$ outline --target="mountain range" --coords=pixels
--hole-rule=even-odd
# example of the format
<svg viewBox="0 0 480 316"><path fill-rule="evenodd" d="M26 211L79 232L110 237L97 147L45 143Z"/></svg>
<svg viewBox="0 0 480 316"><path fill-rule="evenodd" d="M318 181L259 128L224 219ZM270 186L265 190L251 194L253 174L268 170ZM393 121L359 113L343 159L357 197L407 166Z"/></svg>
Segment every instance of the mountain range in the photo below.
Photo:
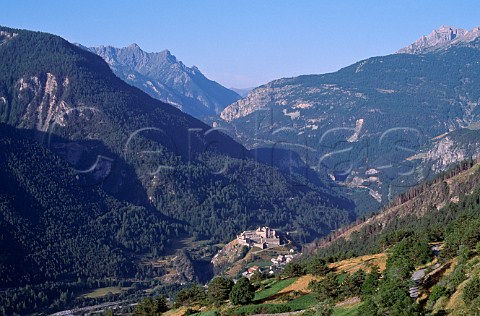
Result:
<svg viewBox="0 0 480 316"><path fill-rule="evenodd" d="M156 53L148 53L144 51L135 43L127 47L119 48L108 46L84 48L102 57L109 65L115 74L126 82L142 90L151 96L162 101L173 105L183 111L197 118L205 120L216 116L227 106L241 98L237 93L205 77L197 67L187 67L167 50Z"/></svg>
<svg viewBox="0 0 480 316"><path fill-rule="evenodd" d="M399 193L442 170L450 164L466 158L457 151L458 142L447 146L434 146L450 138L445 136L457 130L473 128L480 118L479 95L480 55L480 41L478 28L468 31L447 27L442 27L395 54L366 59L333 73L318 75L307 75L291 78L278 79L252 90L247 97L228 106L220 115L222 119L217 123L248 148L265 147L281 147L297 151L305 162L315 170L327 170L330 176L341 185L358 188L364 192L360 205L367 205L366 210L375 208L375 203L384 204ZM479 151L475 146L467 155L478 155ZM429 155L434 147L438 150L436 155Z"/></svg>
<svg viewBox="0 0 480 316"><path fill-rule="evenodd" d="M379 237L397 238L396 231L421 228L431 234L436 233L429 223L445 225L457 218L456 202L463 201L461 214L471 215L477 204L478 168L470 157L479 155L480 43L478 28L468 31L444 26L394 54L366 59L333 73L279 79L254 89L244 98L208 79L196 67L188 68L167 51L147 54L135 44L125 48L101 47L87 49L50 34L0 27L0 196L0 261L1 313L47 312L88 303L88 298L73 294L97 287L129 284L129 295L144 295L148 289L169 290L162 277L168 274L165 254L175 253L175 266L189 271L176 279L180 283L211 278L207 267L198 268L218 247L244 230L266 225L287 231L294 244L303 245L356 221L347 234L345 228L312 246L327 255L338 256L338 252L369 253L377 249ZM182 251L184 240L203 249L194 257ZM387 205L381 214L361 221L360 217L378 210ZM451 165L467 159L463 164L444 173ZM215 123L213 128L197 118Z"/></svg>

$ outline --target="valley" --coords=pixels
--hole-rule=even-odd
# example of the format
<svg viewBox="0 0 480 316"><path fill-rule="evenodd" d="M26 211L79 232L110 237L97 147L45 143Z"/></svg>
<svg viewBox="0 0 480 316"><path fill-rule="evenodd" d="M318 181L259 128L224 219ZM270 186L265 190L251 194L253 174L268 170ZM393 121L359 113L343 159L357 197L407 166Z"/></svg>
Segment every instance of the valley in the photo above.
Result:
<svg viewBox="0 0 480 316"><path fill-rule="evenodd" d="M480 31L443 26L392 54L367 58L333 72L280 78L250 89L228 89L205 75L196 66L188 67L168 50L147 53L135 43L128 46L72 44L61 36L0 25L0 315L165 315L169 316L326 315L473 315L480 312L480 79ZM190 57L184 47L177 50Z"/></svg>

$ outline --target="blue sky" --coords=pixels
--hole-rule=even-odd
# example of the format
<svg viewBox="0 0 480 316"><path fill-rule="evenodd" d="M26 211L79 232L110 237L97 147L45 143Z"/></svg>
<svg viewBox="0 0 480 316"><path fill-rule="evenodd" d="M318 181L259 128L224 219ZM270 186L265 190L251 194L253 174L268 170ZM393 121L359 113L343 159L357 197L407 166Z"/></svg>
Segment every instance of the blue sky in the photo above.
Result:
<svg viewBox="0 0 480 316"><path fill-rule="evenodd" d="M158 51L168 49L188 66L196 65L208 77L228 87L243 88L257 86L277 78L294 76L302 74L331 72L365 58L392 53L442 25L450 25L469 29L480 25L480 1L433 1L429 0L381 1L366 0L362 1L282 0L233 0L111 1L88 0L76 1L26 1L0 0L0 25L55 33L72 42L78 42L86 46L111 45L122 47L134 42L147 51Z"/></svg>

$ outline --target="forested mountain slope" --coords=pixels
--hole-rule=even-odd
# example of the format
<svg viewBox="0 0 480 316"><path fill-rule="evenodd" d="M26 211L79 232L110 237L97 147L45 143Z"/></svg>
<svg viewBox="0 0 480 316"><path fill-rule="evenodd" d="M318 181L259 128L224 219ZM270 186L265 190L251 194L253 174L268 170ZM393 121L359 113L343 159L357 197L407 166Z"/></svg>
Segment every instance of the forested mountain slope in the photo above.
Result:
<svg viewBox="0 0 480 316"><path fill-rule="evenodd" d="M2 250L0 257L0 283L2 287L16 285L62 280L75 280L79 277L103 278L108 276L123 277L136 274L137 266L134 257L135 253L155 251L161 252L167 245L170 238L174 237L180 227L159 213L143 207L119 201L96 186L90 186L88 177L77 173L60 157L44 147L32 138L33 131L15 129L0 123L0 227L0 246Z"/></svg>
<svg viewBox="0 0 480 316"><path fill-rule="evenodd" d="M363 190L377 200L380 206L385 204L399 193L429 178L440 170L434 166L442 165L444 171L443 157L452 158L447 165L467 158L456 154L455 147L442 147L438 155L429 157L416 155L428 150L440 135L477 123L480 118L479 97L480 59L480 40L478 30L474 29L464 40L453 40L439 49L423 50L418 54L395 54L366 59L332 73L279 79L252 90L247 97L232 104L222 112L220 125L225 127L247 147L282 147L297 151L306 163L317 170L325 170L338 182ZM472 153L478 155L478 149Z"/></svg>
<svg viewBox="0 0 480 316"><path fill-rule="evenodd" d="M179 237L202 241L207 245L229 240L245 229L266 225L293 232L292 236L300 242L310 241L354 220L354 204L325 177L317 177L314 182L309 182L301 172L276 167L273 159L267 159L273 152L263 154L263 163L232 138L171 106L153 98L115 76L103 59L54 35L0 27L0 132L2 164L0 238L4 251L0 260L0 284L10 288L0 296L10 312L32 312L38 306L54 308L73 302L72 292L106 284L129 282L141 283L140 288L164 272L144 260L155 260L179 244L171 241Z"/></svg>
<svg viewBox="0 0 480 316"><path fill-rule="evenodd" d="M324 315L406 315L410 316L433 315L476 315L480 309L480 160L468 160L397 197L383 212L309 247L272 276L268 271L254 273L249 280L243 279L236 284L245 283L243 293L247 292L249 287L252 294L250 299L238 300L238 292L232 289L229 296L215 297L224 302L230 298L230 304L213 304L207 300L202 300L203 288L187 288L178 294L175 307L198 309L198 304L202 311L233 314L286 313L295 312L304 316L317 314ZM218 278L209 283L209 289L219 282Z"/></svg>
<svg viewBox="0 0 480 316"><path fill-rule="evenodd" d="M68 162L76 176L85 177L90 185L97 186L117 199L145 207L150 212L159 212L154 216L163 216L180 225L178 230L200 239L209 239L213 242L229 240L248 227L267 225L295 231L300 241L310 240L354 219L353 204L338 191L330 188L327 180L309 184L300 175L281 170L272 165L257 162L245 148L220 132L170 106L152 98L136 88L130 86L114 75L106 63L98 56L69 43L59 37L43 33L1 28L5 38L0 46L0 120L13 127L34 130L36 139ZM151 251L163 249L151 245Z"/></svg>

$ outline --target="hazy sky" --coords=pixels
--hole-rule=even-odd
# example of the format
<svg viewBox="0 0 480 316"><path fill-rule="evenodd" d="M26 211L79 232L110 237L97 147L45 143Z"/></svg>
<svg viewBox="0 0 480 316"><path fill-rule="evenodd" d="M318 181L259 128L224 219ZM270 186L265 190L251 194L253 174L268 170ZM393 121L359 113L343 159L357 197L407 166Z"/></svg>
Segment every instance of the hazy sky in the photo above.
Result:
<svg viewBox="0 0 480 316"><path fill-rule="evenodd" d="M72 42L78 42L86 46L109 45L124 47L134 42L148 52L168 49L188 66L196 65L208 77L228 87L243 88L257 86L273 79L304 74L332 72L364 58L392 53L442 25L450 25L469 29L480 25L480 1L437 1L423 0L393 1L353 0L349 1L295 0L254 0L250 1L230 0L112 1L89 0L35 1L0 0L0 25L55 33Z"/></svg>

